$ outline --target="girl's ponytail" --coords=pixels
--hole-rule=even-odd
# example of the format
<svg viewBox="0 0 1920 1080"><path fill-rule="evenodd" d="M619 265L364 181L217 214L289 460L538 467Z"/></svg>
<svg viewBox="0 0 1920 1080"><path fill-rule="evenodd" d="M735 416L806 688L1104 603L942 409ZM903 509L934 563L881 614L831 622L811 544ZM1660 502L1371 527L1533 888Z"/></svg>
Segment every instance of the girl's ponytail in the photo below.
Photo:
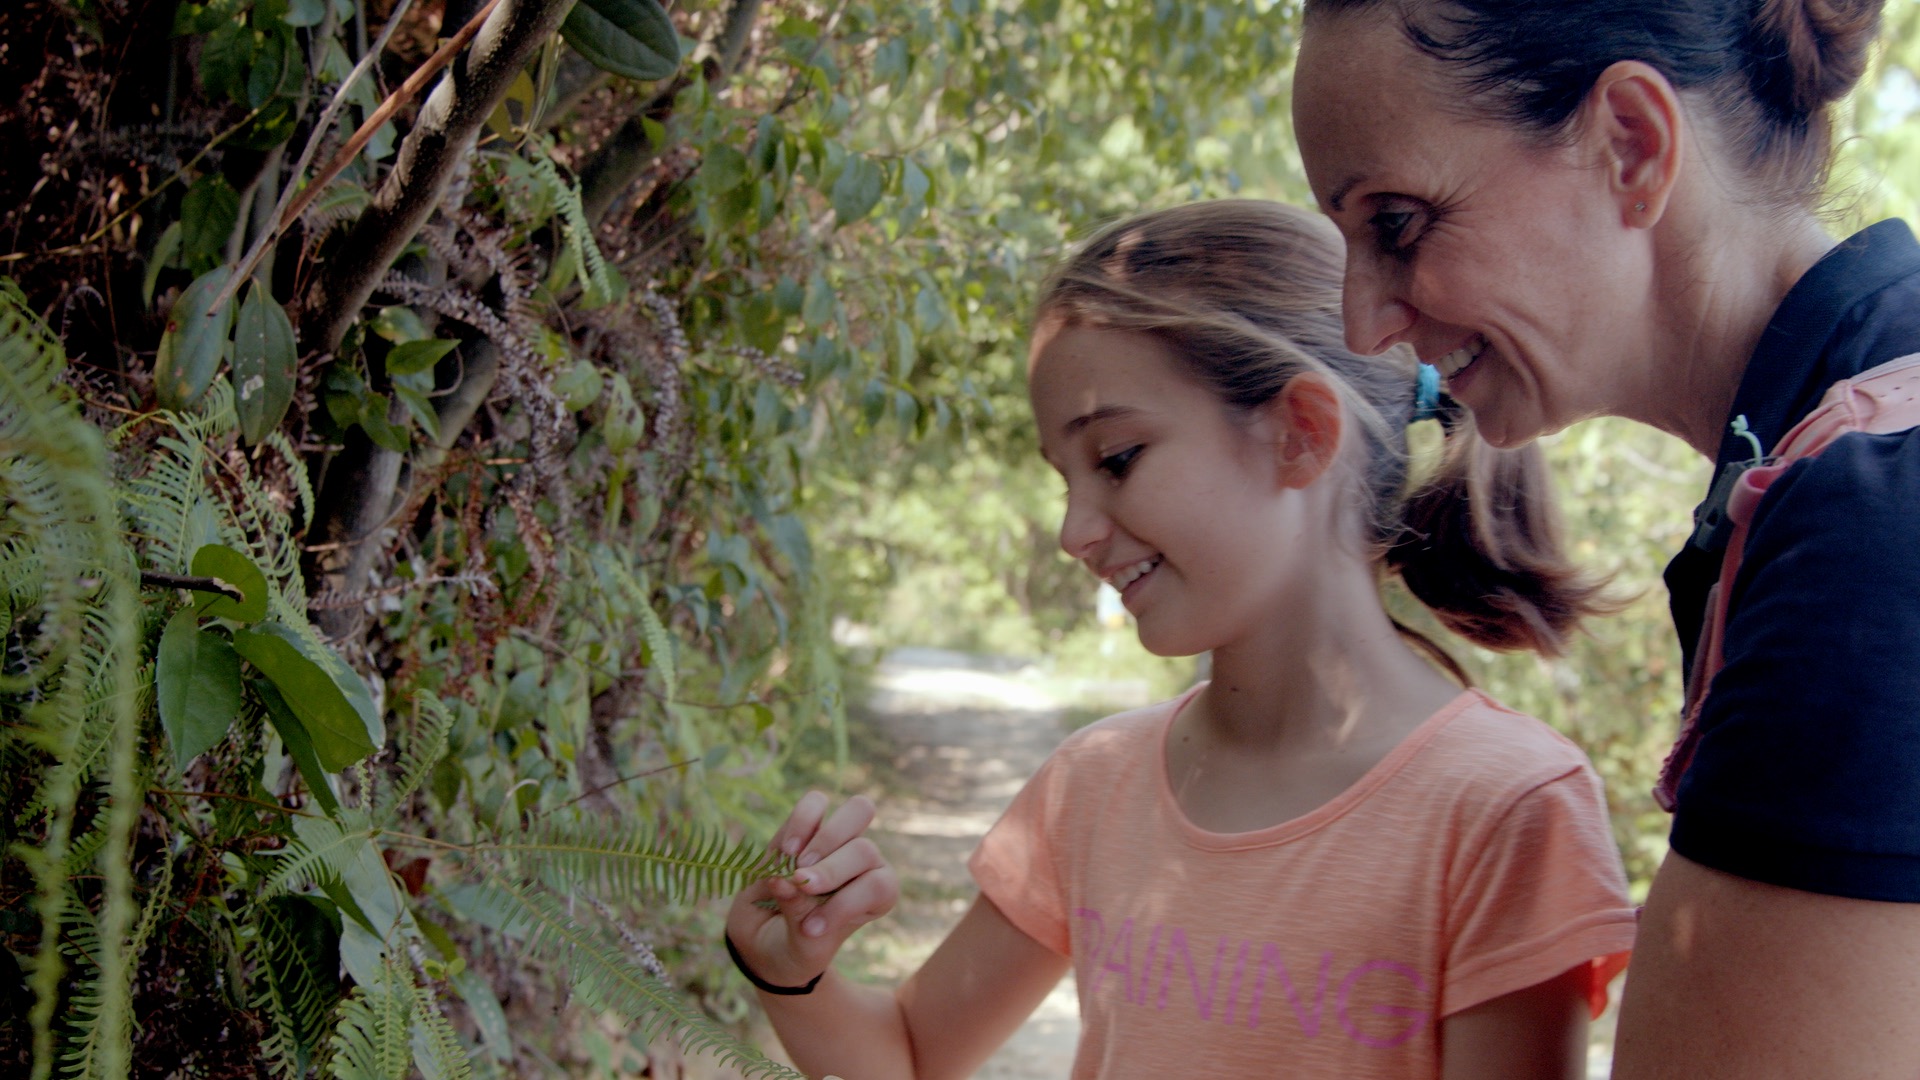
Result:
<svg viewBox="0 0 1920 1080"><path fill-rule="evenodd" d="M1385 561L1450 630L1479 645L1498 650L1528 649L1547 655L1563 654L1568 634L1588 615L1609 613L1618 607L1603 595L1607 580L1590 576L1574 565L1563 549L1562 530L1544 457L1536 443L1514 450L1499 450L1479 437L1468 414L1457 409L1443 421L1449 426L1442 459L1434 476L1409 496L1403 507L1399 534L1390 541Z"/></svg>

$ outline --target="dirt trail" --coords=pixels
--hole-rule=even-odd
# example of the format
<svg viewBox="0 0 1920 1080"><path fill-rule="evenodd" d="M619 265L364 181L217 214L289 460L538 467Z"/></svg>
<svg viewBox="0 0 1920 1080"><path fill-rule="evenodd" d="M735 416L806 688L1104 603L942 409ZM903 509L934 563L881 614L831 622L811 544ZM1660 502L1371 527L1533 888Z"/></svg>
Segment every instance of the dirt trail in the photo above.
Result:
<svg viewBox="0 0 1920 1080"><path fill-rule="evenodd" d="M900 650L890 654L877 673L873 693L858 720L862 754L874 762L879 789L871 792L879 807L874 837L901 877L902 899L893 915L858 934L849 947L875 978L896 979L914 971L960 917L977 893L966 870L966 858L1029 776L1070 730L1069 714L1058 692L1012 670L994 671L991 661L932 650ZM1072 978L1069 974L1028 1021L975 1076L995 1080L1057 1080L1068 1075L1080 1027Z"/></svg>

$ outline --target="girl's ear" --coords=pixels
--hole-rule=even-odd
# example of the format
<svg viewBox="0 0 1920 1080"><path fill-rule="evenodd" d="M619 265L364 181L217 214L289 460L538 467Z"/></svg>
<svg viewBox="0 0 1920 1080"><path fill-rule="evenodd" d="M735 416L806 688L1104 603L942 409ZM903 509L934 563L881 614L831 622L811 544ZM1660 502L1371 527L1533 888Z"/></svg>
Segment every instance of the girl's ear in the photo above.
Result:
<svg viewBox="0 0 1920 1080"><path fill-rule="evenodd" d="M1304 372L1290 379L1270 406L1274 410L1276 463L1279 470L1278 480L1286 487L1303 489L1315 483L1335 461L1341 441L1344 416L1338 395L1328 378L1316 372Z"/></svg>

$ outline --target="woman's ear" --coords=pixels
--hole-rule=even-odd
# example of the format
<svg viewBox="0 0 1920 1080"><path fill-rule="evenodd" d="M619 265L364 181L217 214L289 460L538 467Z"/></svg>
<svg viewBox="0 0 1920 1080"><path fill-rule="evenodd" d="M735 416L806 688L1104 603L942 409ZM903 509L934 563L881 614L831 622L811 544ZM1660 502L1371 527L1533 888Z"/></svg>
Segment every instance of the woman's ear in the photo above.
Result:
<svg viewBox="0 0 1920 1080"><path fill-rule="evenodd" d="M1598 143L1608 174L1609 191L1618 204L1622 222L1632 227L1649 227L1660 219L1676 187L1684 148L1684 113L1673 85L1654 68L1640 61L1619 61L1606 68L1589 91L1581 109L1585 112L1585 129Z"/></svg>
<svg viewBox="0 0 1920 1080"><path fill-rule="evenodd" d="M1318 480L1336 460L1341 440L1344 416L1340 398L1328 378L1316 372L1304 372L1291 378L1270 405L1275 426L1275 456L1280 482L1286 487L1304 489Z"/></svg>

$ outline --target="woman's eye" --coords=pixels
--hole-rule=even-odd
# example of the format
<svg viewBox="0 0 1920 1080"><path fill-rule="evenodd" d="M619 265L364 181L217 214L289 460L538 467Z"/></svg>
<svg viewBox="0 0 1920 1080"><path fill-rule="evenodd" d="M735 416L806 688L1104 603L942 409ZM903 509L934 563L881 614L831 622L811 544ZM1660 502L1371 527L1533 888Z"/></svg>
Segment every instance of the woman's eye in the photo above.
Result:
<svg viewBox="0 0 1920 1080"><path fill-rule="evenodd" d="M1417 235L1409 235L1416 216L1414 212L1402 210L1383 210L1375 214L1369 221L1381 250L1390 253L1403 253L1411 249L1418 239Z"/></svg>
<svg viewBox="0 0 1920 1080"><path fill-rule="evenodd" d="M1096 466L1116 479L1123 478L1129 471L1143 449L1143 446L1134 446L1114 454L1102 457Z"/></svg>

